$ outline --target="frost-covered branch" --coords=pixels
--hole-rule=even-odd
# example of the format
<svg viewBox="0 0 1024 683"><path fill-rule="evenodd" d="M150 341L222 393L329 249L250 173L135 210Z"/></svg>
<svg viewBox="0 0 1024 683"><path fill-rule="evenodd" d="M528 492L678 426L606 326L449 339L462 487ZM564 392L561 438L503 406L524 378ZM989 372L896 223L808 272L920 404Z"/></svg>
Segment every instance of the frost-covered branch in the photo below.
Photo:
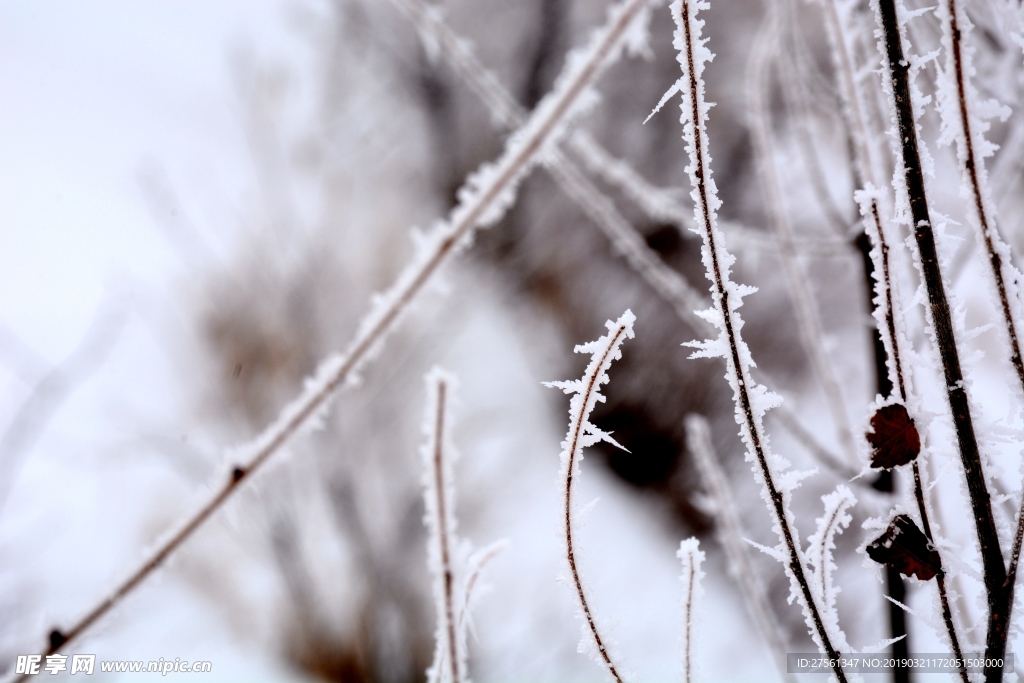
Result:
<svg viewBox="0 0 1024 683"><path fill-rule="evenodd" d="M611 242L614 251L660 296L671 305L678 316L702 335L713 334L712 326L693 312L707 307L707 302L680 273L666 265L659 255L647 246L643 238L614 205L560 149L551 149L541 161L566 194L593 220ZM527 114L492 73L480 63L466 39L459 36L444 22L439 8L421 0L391 0L395 5L417 28L428 54L441 56L488 108L494 121L505 128L521 125ZM629 166L613 157L582 131L576 131L569 138L570 146L587 165L610 166L620 169L613 175L623 183L623 191L653 218L693 229L692 215L666 192L652 186ZM778 415L783 424L813 456L845 478L855 477L855 471L818 443L787 406L779 406ZM733 223L729 234L746 246L777 251L779 245L772 236ZM802 252L832 256L849 251L847 245L834 240L800 240ZM771 387L771 382L762 374L762 379Z"/></svg>
<svg viewBox="0 0 1024 683"><path fill-rule="evenodd" d="M456 602L465 602L457 597L455 553L459 550L456 536L455 495L453 468L456 453L450 446L449 399L454 378L435 367L426 377L428 395L432 400L428 402L424 424L427 441L423 447L425 520L428 530L428 563L433 579L433 589L438 625L435 637L436 646L433 664L427 674L428 681L439 683L461 683L466 677L466 644L465 633L456 614Z"/></svg>
<svg viewBox="0 0 1024 683"><path fill-rule="evenodd" d="M961 195L968 203L968 218L984 246L1002 318L1006 344L1004 348L1024 393L1024 354L1018 332L1020 295L1018 284L1022 275L1014 265L1010 245L1003 239L998 226L995 206L990 192L984 159L995 151L995 146L983 137L989 126L985 116L1000 115L1005 118L1010 111L996 102L982 100L972 81L975 71L972 62L973 48L968 41L973 27L961 1L945 0L939 4L938 12L943 28L943 48L946 54L946 64L941 74L939 92L945 137L955 140L961 173ZM1005 640L1012 611L1016 577L1024 534L1024 497L1022 497L1002 600L1005 623L995 633ZM1001 647L989 640L989 644L999 651L1005 650L1005 642Z"/></svg>
<svg viewBox="0 0 1024 683"><path fill-rule="evenodd" d="M825 612L834 612L836 597L839 589L833 585L833 574L837 567L834 563L832 553L835 548L835 536L848 526L852 519L847 510L858 502L848 487L841 484L833 492L822 497L824 508L824 515L817 520L818 526L815 534L808 539L808 562L813 570L813 575Z"/></svg>
<svg viewBox="0 0 1024 683"><path fill-rule="evenodd" d="M831 363L826 356L821 322L811 290L794 244L793 230L783 200L781 187L775 166L773 137L769 118L767 96L772 53L785 19L781 11L788 7L788 3L771 3L763 26L759 33L750 57L747 90L750 113L750 125L760 179L772 224L779 246L779 255L790 291L802 346L822 388L842 450L852 466L856 467L857 459L854 438L841 387Z"/></svg>
<svg viewBox="0 0 1024 683"><path fill-rule="evenodd" d="M195 514L162 541L148 559L115 588L113 592L68 629L54 631L47 654L80 635L131 592L189 538L233 493L295 434L318 420L331 396L354 377L362 365L373 356L439 268L470 243L475 229L496 223L514 201L517 187L530 169L555 148L569 121L595 99L591 87L598 76L620 56L626 44L637 40L640 20L645 18L649 0L625 0L609 8L607 23L592 34L586 45L570 53L552 91L538 105L521 128L510 137L501 156L472 174L458 193L458 203L446 219L438 224L418 245L418 253L387 291L378 296L344 353L326 358L305 388L253 442L233 453L234 464L224 482Z"/></svg>
<svg viewBox="0 0 1024 683"><path fill-rule="evenodd" d="M873 245L870 255L874 264L875 292L873 312L886 352L889 383L896 389L899 404L884 400L871 423L877 433L879 415L895 406L902 406L907 415L920 412L919 399L911 396L912 385L911 368L903 368L904 350L910 348L906 325L901 308L894 304L900 300L890 258L890 244L879 213L879 190L869 185L857 195L861 208L865 231ZM925 536L935 549L939 562L936 579L943 619L953 652L959 659L961 650L950 605L941 555L934 542L917 453L912 453L911 466L914 482L914 495ZM912 417L905 429L911 430L920 450L920 441ZM966 683L966 669L961 668L960 673Z"/></svg>
<svg viewBox="0 0 1024 683"><path fill-rule="evenodd" d="M914 102L910 76L911 69L921 64L919 58L908 59L904 52L902 30L909 14L899 0L872 0L880 30L878 46L883 58L885 87L895 130L897 169L894 179L899 215L909 221L917 247L915 262L920 271L928 297L927 315L933 330L933 340L942 362L948 402L953 420L981 551L989 612L989 625L985 657L1001 659L1005 651L1009 612L1004 602L1006 571L986 483L959 356L950 308L937 251L924 183L923 171L918 146L917 118L922 104ZM988 667L985 671L986 680L995 681L1001 679L1001 668Z"/></svg>
<svg viewBox="0 0 1024 683"><path fill-rule="evenodd" d="M716 535L724 550L730 570L739 587L748 611L773 654L780 676L784 681L793 681L792 675L787 673L787 648L783 638L784 632L771 608L763 583L752 565L743 541L744 535L737 510L726 479L715 454L707 421L701 415L689 414L685 421L688 448L694 459L706 491L710 497L713 508Z"/></svg>
<svg viewBox="0 0 1024 683"><path fill-rule="evenodd" d="M693 231L692 209L678 201L673 190L654 186L625 161L612 155L595 141L586 131L577 130L569 138L569 148L581 160L588 170L619 190L653 220L674 224L682 231ZM733 221L722 221L719 227L726 233L728 241L737 248L777 253L780 247L775 235L747 227ZM823 239L795 238L794 245L801 254L828 257L845 256L849 254L849 246L846 240L830 238Z"/></svg>
<svg viewBox="0 0 1024 683"><path fill-rule="evenodd" d="M683 584L683 626L682 647L683 683L693 683L693 637L696 631L694 623L698 600L703 596L703 588L701 582L705 575L700 567L705 559L705 553L699 549L699 541L694 536L682 541L676 555L682 562L682 572L680 578Z"/></svg>
<svg viewBox="0 0 1024 683"><path fill-rule="evenodd" d="M695 219L704 242L702 257L711 286L713 307L701 314L720 329L719 338L691 344L697 348L694 357L724 357L727 369L726 376L733 390L737 418L749 460L762 487L763 496L774 518L774 529L780 537L780 554L787 559L786 567L793 591L803 608L806 623L816 643L834 664L833 672L838 680L845 683L846 676L838 660L839 652L832 641L842 637L841 632L829 633L807 577L803 557L788 500L797 478L789 475L781 484L776 471L789 465L785 460L771 453L762 420L764 413L778 403L778 398L752 380L750 370L753 363L749 349L741 338L742 321L737 310L751 288L733 284L729 271L735 259L722 245L722 234L716 227L716 214L721 203L711 173L706 123L709 106L704 99L703 69L712 56L701 37L702 22L696 18L696 9L708 7L707 3L693 3L689 0L676 0L671 7L677 25L674 43L683 75L674 88L682 93L682 120L689 161L688 165L695 208Z"/></svg>
<svg viewBox="0 0 1024 683"><path fill-rule="evenodd" d="M591 353L591 361L580 380L546 382L545 386L558 388L572 395L569 411L570 418L568 432L562 444L560 479L563 483L563 533L566 545L566 558L584 621L584 644L592 644L599 659L617 683L621 683L622 679L611 659L606 643L602 638L587 599L576 561L572 535L573 509L572 498L574 478L578 478L584 449L602 441L621 447L610 435L589 422L589 416L598 402L606 400L599 388L610 380L607 373L613 361L621 357L620 345L627 339L634 336L632 327L635 317L628 309L616 322L606 321L607 334L595 341L575 346L575 353Z"/></svg>

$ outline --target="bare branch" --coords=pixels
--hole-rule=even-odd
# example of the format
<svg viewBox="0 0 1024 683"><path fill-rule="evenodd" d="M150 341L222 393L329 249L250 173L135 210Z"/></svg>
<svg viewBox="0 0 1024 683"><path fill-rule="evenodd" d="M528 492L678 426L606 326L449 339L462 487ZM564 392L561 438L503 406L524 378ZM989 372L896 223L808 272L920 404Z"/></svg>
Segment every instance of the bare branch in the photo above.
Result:
<svg viewBox="0 0 1024 683"><path fill-rule="evenodd" d="M622 448L610 436L589 422L589 417L597 402L604 400L599 388L610 380L607 373L613 361L621 357L620 345L627 339L634 336L632 325L636 317L628 309L616 322L606 321L607 334L594 342L576 346L576 353L591 353L591 360L581 380L546 382L546 386L562 389L565 393L573 395L569 409L570 419L568 432L562 444L561 465L561 478L563 482L563 528L567 560L581 610L598 655L612 677L618 683L623 682L612 660L589 605L578 569L573 545L572 524L574 513L572 504L573 482L579 475L584 448L604 440Z"/></svg>

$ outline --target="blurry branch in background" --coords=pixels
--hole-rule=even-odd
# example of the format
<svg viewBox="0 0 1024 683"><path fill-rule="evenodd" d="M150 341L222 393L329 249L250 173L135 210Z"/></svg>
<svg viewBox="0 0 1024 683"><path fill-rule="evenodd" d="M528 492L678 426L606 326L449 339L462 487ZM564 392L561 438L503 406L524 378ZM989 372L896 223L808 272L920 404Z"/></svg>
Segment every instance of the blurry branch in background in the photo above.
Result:
<svg viewBox="0 0 1024 683"><path fill-rule="evenodd" d="M643 238L621 214L614 205L559 148L552 146L539 161L563 190L598 227L610 241L616 254L620 256L661 296L673 306L680 318L693 326L692 312L707 305L702 296L678 273L664 264L658 254L647 245ZM516 129L526 120L526 112L499 82L476 58L465 39L457 36L441 21L439 9L421 0L391 0L395 5L417 28L428 55L440 54L489 109L493 120L506 129Z"/></svg>
<svg viewBox="0 0 1024 683"><path fill-rule="evenodd" d="M454 378L435 366L426 377L428 397L424 426L427 441L423 446L425 522L428 530L428 566L433 579L433 590L437 622L434 660L427 674L427 683L461 683L467 675L467 658L464 622L456 612L456 602L466 603L466 599L459 600L457 592L465 593L466 585L457 586L456 566L462 558L457 555L460 550L456 532L454 469L455 452L450 446L450 395Z"/></svg>
<svg viewBox="0 0 1024 683"><path fill-rule="evenodd" d="M172 247L181 260L190 268L199 271L218 262L217 258L196 227L185 214L172 187L164 167L151 161L140 164L136 173L136 179L142 192L145 203L162 235Z"/></svg>
<svg viewBox="0 0 1024 683"><path fill-rule="evenodd" d="M706 309L709 303L681 274L667 265L617 209L611 199L604 195L560 149L552 148L541 161L566 194L595 222L612 244L614 251L660 296L671 306L681 320L701 335L711 335L714 328L694 311ZM443 20L441 10L423 0L390 0L413 23L429 56L444 58L449 66L482 101L497 124L506 129L521 125L527 113L475 55L468 40L457 35ZM578 130L568 136L568 144L589 169L619 188L653 219L674 223L683 235L689 237L693 224L692 212L674 199L671 191L654 187L625 162L612 156L585 132ZM784 405L777 410L780 423L816 459L843 478L850 479L856 475L856 468L844 463L816 440L788 406ZM737 236L742 245L778 250L778 242L770 236L734 223L726 223L732 236ZM850 253L848 245L838 240L800 240L800 247L807 252L831 256ZM774 390L773 383L760 372L766 384Z"/></svg>
<svg viewBox="0 0 1024 683"><path fill-rule="evenodd" d="M851 467L858 468L858 459L851 424L840 384L833 366L826 353L821 322L812 291L794 244L793 228L785 204L776 167L776 147L771 124L768 98L770 89L772 58L783 27L791 21L789 2L774 2L769 4L766 16L751 51L747 77L748 126L751 130L758 176L772 226L779 244L779 255L790 292L802 346L824 393L842 451Z"/></svg>
<svg viewBox="0 0 1024 683"><path fill-rule="evenodd" d="M544 382L545 386L561 389L564 393L572 395L569 410L570 419L568 431L562 444L560 480L564 481L563 490L563 531L566 547L566 557L582 615L585 620L584 639L581 643L581 650L591 650L595 647L599 658L617 683L623 683L600 634L578 570L573 544L572 529L573 518L580 514L578 510L574 510L572 500L573 480L579 477L584 448L603 441L622 448L608 433L601 430L588 420L597 402L604 402L605 398L600 392L601 385L609 383L608 371L613 361L621 358L621 345L627 338L634 338L632 326L636 318L628 309L616 322L606 321L607 334L595 341L575 346L575 353L591 353L591 360L581 379L575 380ZM594 642L588 643L587 629Z"/></svg>
<svg viewBox="0 0 1024 683"><path fill-rule="evenodd" d="M682 193L681 189L660 188L651 184L625 161L615 157L601 147L586 131L578 130L569 139L569 146L590 171L618 189L652 219L675 224L684 237L692 238L694 229L692 206L688 207L676 199L676 195ZM781 249L777 238L772 234L750 228L734 221L723 221L721 226L731 244L739 249L764 251L776 253ZM830 238L794 238L794 245L801 254L826 257L845 256L849 255L849 246L845 240Z"/></svg>
<svg viewBox="0 0 1024 683"><path fill-rule="evenodd" d="M704 591L701 585L701 581L705 575L700 567L705 559L705 553L699 550L699 542L697 538L692 537L682 541L676 556L681 560L683 569L680 578L684 586L683 609L683 638L682 653L683 679L684 683L693 683L693 658L694 654L693 639L697 632L694 622L698 602Z"/></svg>
<svg viewBox="0 0 1024 683"><path fill-rule="evenodd" d="M711 170L706 121L709 107L704 98L705 88L702 76L706 64L713 56L700 32L704 22L697 19L697 9L708 7L707 3L693 3L688 0L677 0L671 5L676 27L674 42L683 74L660 101L659 108L675 93L682 93L683 134L689 159L688 169L695 203L695 217L700 226L703 242L702 258L712 287L713 308L701 313L720 330L717 338L687 343L696 350L690 357L724 358L727 370L726 377L733 392L736 418L756 479L763 489L762 496L774 518L774 528L781 542L772 552L785 567L793 590L800 602L809 631L816 644L829 659L836 679L842 683L847 680L839 659L839 651L834 643L845 644L835 611L819 605L807 577L803 555L789 502L793 483L791 473L783 481L775 470L787 464L770 452L762 418L769 409L782 401L754 380L749 372L754 360L740 333L743 322L737 310L754 289L731 282L730 269L735 260L722 243L723 234L717 229L717 212L721 204Z"/></svg>
<svg viewBox="0 0 1024 683"><path fill-rule="evenodd" d="M693 456L712 509L710 513L714 520L716 536L726 556L730 574L738 585L747 610L771 651L780 678L787 683L795 683L794 677L787 673L787 646L784 640L784 631L772 611L765 588L752 564L743 541L744 535L737 510L725 475L720 465L712 444L710 430L705 417L691 413L685 420L687 446Z"/></svg>
<svg viewBox="0 0 1024 683"><path fill-rule="evenodd" d="M0 513L2 513L10 491L24 458L34 446L62 404L105 363L124 326L131 305L126 301L109 297L100 307L88 329L74 350L62 361L51 369L43 372L0 436ZM5 329L1 336L7 340L6 347L18 355L12 361L20 364L24 357L34 358L35 354L15 337L13 332ZM40 359L32 363L37 366L44 361Z"/></svg>
<svg viewBox="0 0 1024 683"><path fill-rule="evenodd" d="M789 30L777 36L792 49L778 51L778 71L787 75L786 86L779 89L784 103L788 125L796 131L794 138L814 197L833 232L849 244L851 228L855 228L855 211L848 208L845 212L838 206L825 182L827 176L818 149L820 142L815 119L812 112L812 105L817 103L822 110L822 99L828 99L831 106L835 101L834 88L819 88L817 93L812 93L809 86L821 80L813 78L817 73L802 33L795 22L788 24ZM791 6L786 11L795 14L799 8ZM780 0L791 4L793 0Z"/></svg>
<svg viewBox="0 0 1024 683"><path fill-rule="evenodd" d="M501 157L471 175L459 193L459 202L450 215L419 242L417 255L386 292L379 295L344 353L326 358L303 390L256 439L232 454L237 459L225 481L192 517L161 541L149 557L99 603L66 630L53 630L46 654L53 654L58 648L82 634L136 588L221 507L244 482L301 429L315 425L334 392L353 380L360 367L379 351L389 333L442 265L468 245L476 228L495 224L514 201L518 185L537 161L552 149L556 139L565 131L567 119L577 114L593 95L590 89L599 75L619 58L627 44L635 48L637 39L644 37L645 27L637 24L647 16L648 0L627 0L610 8L606 24L594 32L585 46L571 52L552 92L543 99L520 130L510 138Z"/></svg>
<svg viewBox="0 0 1024 683"><path fill-rule="evenodd" d="M836 597L839 591L834 581L834 572L837 568L833 559L833 552L835 548L835 536L848 527L853 518L847 511L858 502L846 484L839 484L832 493L821 496L824 507L824 515L817 520L818 524L816 531L808 540L807 559L813 571L812 577L817 587L822 604L827 612L834 613L836 609Z"/></svg>

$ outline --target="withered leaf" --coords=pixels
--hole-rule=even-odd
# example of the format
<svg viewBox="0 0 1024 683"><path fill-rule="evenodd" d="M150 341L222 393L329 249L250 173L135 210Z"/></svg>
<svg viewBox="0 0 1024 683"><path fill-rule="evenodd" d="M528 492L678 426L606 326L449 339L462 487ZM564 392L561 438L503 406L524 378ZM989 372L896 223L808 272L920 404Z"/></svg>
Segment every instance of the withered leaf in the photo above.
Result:
<svg viewBox="0 0 1024 683"><path fill-rule="evenodd" d="M905 576L914 575L925 581L932 579L941 569L941 560L939 554L929 542L925 535L908 515L900 514L893 518L885 532L865 548L868 556L876 562L895 568Z"/></svg>
<svg viewBox="0 0 1024 683"><path fill-rule="evenodd" d="M915 424L902 404L895 404L882 407L872 416L870 423L872 430L866 436L873 449L871 457L871 467L881 469L888 469L909 463L917 457L921 450L920 438Z"/></svg>

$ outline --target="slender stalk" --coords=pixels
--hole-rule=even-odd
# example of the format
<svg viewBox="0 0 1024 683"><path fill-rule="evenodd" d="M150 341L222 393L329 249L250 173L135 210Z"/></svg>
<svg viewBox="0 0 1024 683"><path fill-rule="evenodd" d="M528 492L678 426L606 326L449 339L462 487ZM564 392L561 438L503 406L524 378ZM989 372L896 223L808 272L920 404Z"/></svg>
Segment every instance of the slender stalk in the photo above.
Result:
<svg viewBox="0 0 1024 683"><path fill-rule="evenodd" d="M701 569L701 565L705 558L705 553L699 550L699 542L694 536L681 542L677 555L682 561L683 571L680 577L685 586L685 593L683 603L683 683L693 683L693 656L694 617L696 609L696 601L703 592L701 581L705 575Z"/></svg>
<svg viewBox="0 0 1024 683"><path fill-rule="evenodd" d="M748 555L739 516L725 476L714 451L707 422L701 415L691 414L686 417L685 424L688 448L695 461L706 491L713 501L716 536L724 549L731 573L738 584L747 609L772 652L780 677L788 683L794 683L794 676L787 672L787 649L784 639L784 631L771 608L764 585L754 568Z"/></svg>
<svg viewBox="0 0 1024 683"><path fill-rule="evenodd" d="M572 498L574 477L579 473L584 447L603 441L619 446L610 436L589 422L589 416L597 402L605 400L600 393L600 386L609 381L607 372L613 361L621 357L620 346L625 339L633 337L632 325L636 317L628 309L616 322L607 321L608 334L594 342L577 346L575 352L591 352L591 360L581 380L561 382L546 382L546 386L558 388L574 395L570 403L570 421L561 456L563 484L563 529L567 561L582 614L593 638L599 658L616 683L622 683L622 679L600 634L586 595L578 569L572 532L573 510Z"/></svg>
<svg viewBox="0 0 1024 683"><path fill-rule="evenodd" d="M564 527L567 556L575 588L589 628L594 638L597 648L611 675L617 683L623 682L613 663L598 630L591 610L588 604L576 562L572 533L572 494L573 471L577 466L576 459L580 451L585 419L575 421L572 430L572 440L569 452L569 458L564 487ZM608 347L602 354L599 365L603 366L608 360L611 350L621 339L625 331L625 326L619 326L614 332ZM596 374L587 383L582 403L586 405L595 391Z"/></svg>
<svg viewBox="0 0 1024 683"><path fill-rule="evenodd" d="M492 165L487 165L468 180L459 202L442 225L427 237L420 254L401 274L364 319L345 353L325 360L306 390L281 413L242 453L248 457L235 467L214 494L178 529L161 542L155 551L104 599L66 630L54 630L45 654L51 654L86 631L151 574L218 510L242 484L327 405L328 399L349 380L376 351L440 267L464 246L477 228L495 223L514 199L515 189L548 145L563 132L565 120L573 114L580 97L619 54L633 24L647 5L649 0L625 0L610 11L608 23L593 35L588 45L559 80L555 90L539 105L518 133L511 137L501 157Z"/></svg>
<svg viewBox="0 0 1024 683"><path fill-rule="evenodd" d="M897 124L902 175L900 179L909 203L912 228L918 251L919 265L929 299L928 311L943 368L949 406L951 410L981 552L989 612L989 623L985 659L1004 655L1009 613L1004 599L1007 574L996 528L965 387L949 306L937 253L918 150L917 133L909 82L910 65L904 56L901 33L895 0L876 0L877 16L882 32L880 44L891 85L890 96ZM1001 680L1001 670L985 668L986 681Z"/></svg>
<svg viewBox="0 0 1024 683"><path fill-rule="evenodd" d="M984 246L997 293L1010 352L1009 358L1024 393L1024 358L1011 301L1016 299L1015 280L1020 274L1013 265L1011 249L999 232L994 209L988 200L984 160L977 150L975 136L982 133L974 128L970 107L973 91L970 81L972 69L969 55L964 55L963 38L970 25L957 0L944 0L942 16L947 62L945 77L952 77L955 90L957 121L953 121L964 188L970 199L968 214ZM1013 605L1016 578L1024 535L1024 497L1022 497L1010 559L1002 594L1002 606L990 618L986 657L1001 657L1005 651ZM965 23L964 30L960 28L961 17Z"/></svg>
<svg viewBox="0 0 1024 683"><path fill-rule="evenodd" d="M462 679L460 667L461 661L454 604L454 572L452 559L450 517L454 518L453 503L448 496L453 484L444 476L449 466L445 458L445 446L448 382L444 375L438 374L433 380L435 392L432 438L427 452L433 483L426 487L428 522L432 537L431 542L436 544L437 565L434 569L440 580L440 601L438 618L442 625L439 629L438 651L432 670L438 681L448 680L452 683L460 683ZM441 667L446 649L449 678L443 678Z"/></svg>
<svg viewBox="0 0 1024 683"><path fill-rule="evenodd" d="M690 156L689 168L695 205L695 216L704 240L704 260L712 286L712 295L726 349L719 351L715 341L703 346L706 355L722 353L726 357L727 375L733 387L738 419L742 425L749 457L755 462L765 488L770 509L774 514L776 527L789 555L788 568L804 610L808 624L820 647L833 664L833 673L841 683L847 680L839 661L839 655L826 628L806 575L799 545L791 525L785 496L775 483L760 417L765 409L761 404L756 409L750 392L764 390L752 382L749 371L749 351L740 336L738 308L743 290L730 282L728 269L733 257L718 242L720 235L715 226L717 208L719 204L706 152L706 105L703 95L703 83L697 71L705 65L695 57L695 41L701 40L695 7L690 0L678 0L672 5L677 25L675 46L680 50L679 60L683 70L683 98L684 136ZM714 352L708 345L715 345Z"/></svg>

